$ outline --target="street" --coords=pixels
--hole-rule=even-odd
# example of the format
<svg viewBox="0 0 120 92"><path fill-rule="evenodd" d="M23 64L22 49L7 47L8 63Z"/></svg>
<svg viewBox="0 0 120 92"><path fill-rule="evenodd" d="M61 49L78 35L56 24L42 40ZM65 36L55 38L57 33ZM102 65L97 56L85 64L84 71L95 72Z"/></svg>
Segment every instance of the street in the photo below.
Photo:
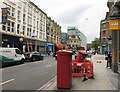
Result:
<svg viewBox="0 0 120 92"><path fill-rule="evenodd" d="M31 62L19 65L8 67L2 69L2 83L0 83L1 86L2 84L2 90L37 90L39 89L45 84L53 78L55 77L56 73L56 63L55 59L51 56L47 56L46 58L45 56L45 59L41 61Z"/></svg>

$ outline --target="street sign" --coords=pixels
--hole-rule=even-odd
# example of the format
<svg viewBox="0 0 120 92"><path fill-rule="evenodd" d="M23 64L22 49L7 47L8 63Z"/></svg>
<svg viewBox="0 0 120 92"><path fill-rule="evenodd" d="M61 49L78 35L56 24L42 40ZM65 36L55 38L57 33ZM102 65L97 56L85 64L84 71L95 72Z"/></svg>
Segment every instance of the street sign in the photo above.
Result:
<svg viewBox="0 0 120 92"><path fill-rule="evenodd" d="M8 20L9 8L2 8L2 23L5 24L9 21Z"/></svg>
<svg viewBox="0 0 120 92"><path fill-rule="evenodd" d="M109 26L110 30L120 30L120 19L111 19L109 22Z"/></svg>

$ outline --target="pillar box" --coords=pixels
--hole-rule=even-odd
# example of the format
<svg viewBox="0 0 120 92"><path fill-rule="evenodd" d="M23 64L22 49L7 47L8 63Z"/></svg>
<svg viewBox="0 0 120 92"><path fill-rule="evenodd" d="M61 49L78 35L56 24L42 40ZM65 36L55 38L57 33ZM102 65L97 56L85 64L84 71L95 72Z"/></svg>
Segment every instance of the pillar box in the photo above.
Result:
<svg viewBox="0 0 120 92"><path fill-rule="evenodd" d="M70 88L72 84L72 56L73 52L71 51L61 50L57 52L57 88Z"/></svg>

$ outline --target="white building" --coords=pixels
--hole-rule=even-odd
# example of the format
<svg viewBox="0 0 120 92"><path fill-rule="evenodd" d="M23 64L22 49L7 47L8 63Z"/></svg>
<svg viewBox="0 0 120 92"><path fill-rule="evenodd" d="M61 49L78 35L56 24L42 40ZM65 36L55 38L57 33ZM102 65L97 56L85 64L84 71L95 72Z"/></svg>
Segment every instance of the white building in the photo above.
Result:
<svg viewBox="0 0 120 92"><path fill-rule="evenodd" d="M2 33L2 40L3 46L10 45L10 47L17 47L21 49L22 50L21 44L24 45L25 45L29 48L27 49L31 51L37 50L43 53L45 52L46 33L46 26L47 14L45 13L32 2L29 0L0 0L0 22L2 21L2 10L1 8L5 8L8 7L9 9L10 14L8 16L8 23L0 25L0 33ZM21 43L20 39L24 39L23 40Z"/></svg>
<svg viewBox="0 0 120 92"><path fill-rule="evenodd" d="M67 31L68 35L69 39L68 37L68 42L69 46L73 47L71 48L76 48L76 49L80 47L84 47L86 50L87 46L87 39L85 35L75 27L73 26L69 27L68 27Z"/></svg>

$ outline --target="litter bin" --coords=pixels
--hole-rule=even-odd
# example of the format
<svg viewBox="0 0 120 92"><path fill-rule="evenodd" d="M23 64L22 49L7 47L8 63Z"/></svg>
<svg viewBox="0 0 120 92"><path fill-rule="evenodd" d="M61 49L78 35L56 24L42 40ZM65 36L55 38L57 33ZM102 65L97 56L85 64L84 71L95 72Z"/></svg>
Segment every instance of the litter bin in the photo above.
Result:
<svg viewBox="0 0 120 92"><path fill-rule="evenodd" d="M70 88L72 84L72 56L73 52L71 51L61 50L57 52L57 88Z"/></svg>

